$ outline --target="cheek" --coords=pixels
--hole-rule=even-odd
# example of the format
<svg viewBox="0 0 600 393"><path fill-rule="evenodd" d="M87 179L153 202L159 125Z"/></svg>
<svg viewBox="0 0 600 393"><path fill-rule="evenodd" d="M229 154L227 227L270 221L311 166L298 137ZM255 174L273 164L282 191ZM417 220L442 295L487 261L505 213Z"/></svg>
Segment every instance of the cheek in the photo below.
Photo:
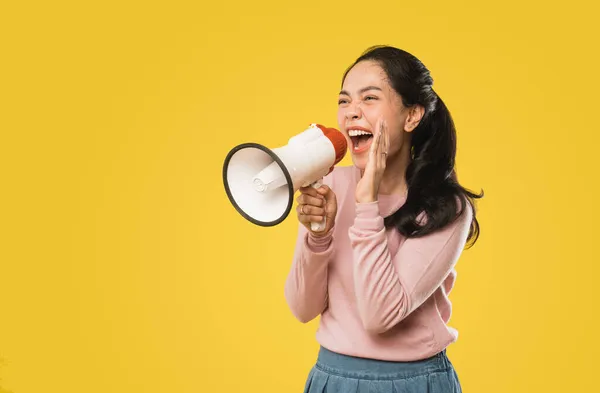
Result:
<svg viewBox="0 0 600 393"><path fill-rule="evenodd" d="M384 118L389 127L396 127L397 120L396 117L389 107L378 103L378 105L365 106L362 113L374 132L380 118Z"/></svg>
<svg viewBox="0 0 600 393"><path fill-rule="evenodd" d="M341 131L342 131L345 121L344 122L345 116L345 115L342 109L338 109L337 121L338 123L338 130ZM351 141L349 137L346 133L343 133L344 136L347 142L348 146L350 146L352 142Z"/></svg>
<svg viewBox="0 0 600 393"><path fill-rule="evenodd" d="M376 106L366 106L362 108L362 111L363 115L369 124L373 127L375 127L379 118L383 116L385 118L386 118L385 114L386 113Z"/></svg>
<svg viewBox="0 0 600 393"><path fill-rule="evenodd" d="M404 133L398 115L394 113L387 113L383 115L386 120L387 124L387 131L389 135L390 146L390 150L395 152L401 149L404 142ZM377 120L375 118L375 123Z"/></svg>
<svg viewBox="0 0 600 393"><path fill-rule="evenodd" d="M390 150L396 151L400 150L405 142L404 139L404 134L399 128L395 128L395 129L390 130Z"/></svg>
<svg viewBox="0 0 600 393"><path fill-rule="evenodd" d="M339 108L337 114L337 119L338 125L340 128L340 129L342 128L344 123L345 115L344 109Z"/></svg>

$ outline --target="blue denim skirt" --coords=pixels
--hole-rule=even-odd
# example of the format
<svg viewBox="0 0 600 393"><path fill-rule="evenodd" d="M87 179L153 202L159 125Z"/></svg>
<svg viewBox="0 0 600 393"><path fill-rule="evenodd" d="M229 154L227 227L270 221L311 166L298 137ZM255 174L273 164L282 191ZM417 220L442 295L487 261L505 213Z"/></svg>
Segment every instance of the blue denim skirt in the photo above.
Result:
<svg viewBox="0 0 600 393"><path fill-rule="evenodd" d="M423 360L406 362L393 362L353 357L336 353L321 347L319 353L317 362L310 372L305 386L304 393L463 393L456 373L446 354L445 350L432 357Z"/></svg>

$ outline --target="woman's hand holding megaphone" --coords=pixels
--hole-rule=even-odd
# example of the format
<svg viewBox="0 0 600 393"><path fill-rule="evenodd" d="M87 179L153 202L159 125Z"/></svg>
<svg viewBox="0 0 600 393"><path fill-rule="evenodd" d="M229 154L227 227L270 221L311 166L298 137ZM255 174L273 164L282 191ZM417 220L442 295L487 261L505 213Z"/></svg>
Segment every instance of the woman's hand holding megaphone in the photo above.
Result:
<svg viewBox="0 0 600 393"><path fill-rule="evenodd" d="M299 221L316 237L323 236L333 227L337 211L337 201L335 193L326 185L316 188L311 186L299 188L300 194L297 199L298 205L296 209ZM326 217L324 230L317 232L313 231L310 224L314 222L318 223L322 222L324 217Z"/></svg>

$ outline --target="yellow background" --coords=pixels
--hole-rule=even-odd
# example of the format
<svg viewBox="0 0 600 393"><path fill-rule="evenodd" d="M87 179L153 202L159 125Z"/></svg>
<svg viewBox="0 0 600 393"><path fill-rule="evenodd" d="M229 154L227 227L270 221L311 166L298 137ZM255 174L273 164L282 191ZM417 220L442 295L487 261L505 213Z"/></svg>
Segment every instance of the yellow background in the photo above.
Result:
<svg viewBox="0 0 600 393"><path fill-rule="evenodd" d="M317 320L303 326L293 318L284 301L283 286L291 261L297 225L293 215L277 228L258 228L245 221L227 201L221 178L222 161L231 147L249 141L278 147L313 121L336 126L336 99L342 72L368 45L391 44L412 52L430 68L438 91L455 117L459 137L458 170L463 185L487 193L480 205L481 241L460 259L451 324L460 331L459 341L448 349L466 392L578 392L598 389L598 223L598 14L591 2L508 1L495 3L430 1L344 2L117 2L5 2L0 11L1 242L0 246L0 393L301 392L318 348L314 338Z"/></svg>

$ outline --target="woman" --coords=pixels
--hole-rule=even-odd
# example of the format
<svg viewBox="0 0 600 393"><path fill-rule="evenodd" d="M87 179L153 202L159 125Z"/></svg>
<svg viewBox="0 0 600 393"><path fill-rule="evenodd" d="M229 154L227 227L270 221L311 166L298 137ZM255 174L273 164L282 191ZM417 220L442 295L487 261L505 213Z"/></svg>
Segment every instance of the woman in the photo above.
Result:
<svg viewBox="0 0 600 393"><path fill-rule="evenodd" d="M331 392L462 392L457 375L446 354L446 347L457 339L457 331L446 325L452 312L448 296L456 277L454 267L465 245L475 243L479 233L473 200L482 196L470 192L459 184L454 170L456 139L454 124L446 106L432 88L433 81L427 68L414 56L395 47L379 46L368 49L344 74L339 100L338 123L348 142L354 166L337 168L324 179L321 189L303 188L299 194L297 212L300 225L293 264L285 285L285 295L291 311L303 323L321 315L317 338L321 346L317 362L310 372L304 391L312 393ZM310 222L319 222L327 217L325 231L312 232Z"/></svg>

